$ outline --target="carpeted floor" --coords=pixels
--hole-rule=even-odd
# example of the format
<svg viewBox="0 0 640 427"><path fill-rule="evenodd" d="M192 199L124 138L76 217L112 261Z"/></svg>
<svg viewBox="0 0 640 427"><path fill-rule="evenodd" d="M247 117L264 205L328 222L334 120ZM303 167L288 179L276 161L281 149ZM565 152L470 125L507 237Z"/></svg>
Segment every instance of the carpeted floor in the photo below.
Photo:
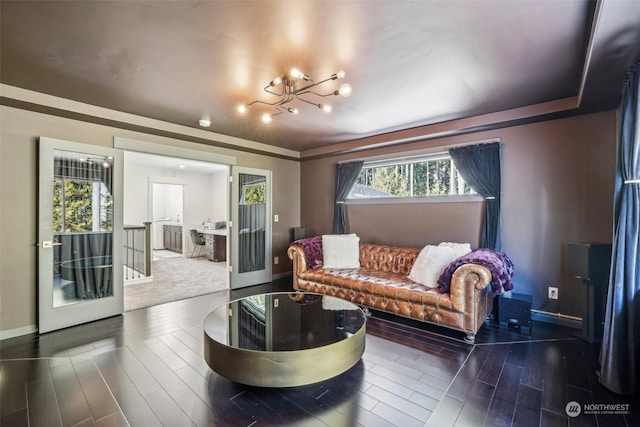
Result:
<svg viewBox="0 0 640 427"><path fill-rule="evenodd" d="M177 300L193 297L220 291L226 291L228 287L228 275L226 263L222 262L218 263L209 261L203 258L198 259L184 258L174 258L157 260L152 262L152 274L155 279L151 282L124 286L124 299L125 311L129 311Z"/></svg>

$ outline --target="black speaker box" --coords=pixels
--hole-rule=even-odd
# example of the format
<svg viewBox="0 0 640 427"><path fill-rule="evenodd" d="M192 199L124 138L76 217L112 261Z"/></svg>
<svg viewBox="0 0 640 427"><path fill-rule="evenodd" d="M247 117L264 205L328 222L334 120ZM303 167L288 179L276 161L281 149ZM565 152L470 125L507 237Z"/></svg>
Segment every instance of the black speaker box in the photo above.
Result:
<svg viewBox="0 0 640 427"><path fill-rule="evenodd" d="M570 276L582 279L583 281L592 282L604 283L608 281L611 258L612 245L601 243L568 243L568 273Z"/></svg>
<svg viewBox="0 0 640 427"><path fill-rule="evenodd" d="M306 229L303 227L295 227L293 228L292 229L292 241L303 239L306 237Z"/></svg>
<svg viewBox="0 0 640 427"><path fill-rule="evenodd" d="M531 295L515 293L507 293L498 297L498 308L497 306L498 321L507 325L507 326L516 328L525 327L530 331L531 325L531 315L532 299Z"/></svg>
<svg viewBox="0 0 640 427"><path fill-rule="evenodd" d="M604 319L607 288L611 263L612 245L605 243L568 243L568 274L573 277L581 279L583 284L583 300L582 304L583 316L581 337L589 342L600 342L604 329L603 323Z"/></svg>

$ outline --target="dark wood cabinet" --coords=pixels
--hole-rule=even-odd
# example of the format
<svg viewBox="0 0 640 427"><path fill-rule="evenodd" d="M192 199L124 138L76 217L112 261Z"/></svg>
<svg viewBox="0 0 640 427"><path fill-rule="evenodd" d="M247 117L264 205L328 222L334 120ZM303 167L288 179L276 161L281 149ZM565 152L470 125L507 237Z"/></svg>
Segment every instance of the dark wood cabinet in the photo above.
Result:
<svg viewBox="0 0 640 427"><path fill-rule="evenodd" d="M226 236L223 235L205 234L205 248L207 256L209 260L217 262L226 261Z"/></svg>
<svg viewBox="0 0 640 427"><path fill-rule="evenodd" d="M163 225L163 231L164 249L175 252L182 253L182 226L170 225Z"/></svg>

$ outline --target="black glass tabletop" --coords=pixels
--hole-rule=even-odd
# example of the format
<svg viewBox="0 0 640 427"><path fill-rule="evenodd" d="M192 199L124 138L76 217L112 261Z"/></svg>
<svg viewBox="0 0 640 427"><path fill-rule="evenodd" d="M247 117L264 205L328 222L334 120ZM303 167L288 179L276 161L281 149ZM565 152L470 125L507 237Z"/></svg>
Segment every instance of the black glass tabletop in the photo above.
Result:
<svg viewBox="0 0 640 427"><path fill-rule="evenodd" d="M293 294L284 292L255 295L232 301L213 311L205 320L204 331L212 339L223 345L244 350L267 351L297 351L330 345L349 338L365 325L365 315L359 307L347 301L338 298L322 295L298 292Z"/></svg>

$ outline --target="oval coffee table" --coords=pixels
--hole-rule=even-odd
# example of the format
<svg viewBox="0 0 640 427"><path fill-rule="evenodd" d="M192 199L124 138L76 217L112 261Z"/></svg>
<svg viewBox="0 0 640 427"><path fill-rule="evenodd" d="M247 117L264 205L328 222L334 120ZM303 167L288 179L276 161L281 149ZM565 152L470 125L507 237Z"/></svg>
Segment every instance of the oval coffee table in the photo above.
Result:
<svg viewBox="0 0 640 427"><path fill-rule="evenodd" d="M280 292L250 296L229 302L210 313L204 323L204 354L207 364L219 374L231 380L242 384L266 387L290 387L311 384L331 378L345 372L359 361L365 349L365 314L357 305L335 297L299 292L294 293Z"/></svg>

